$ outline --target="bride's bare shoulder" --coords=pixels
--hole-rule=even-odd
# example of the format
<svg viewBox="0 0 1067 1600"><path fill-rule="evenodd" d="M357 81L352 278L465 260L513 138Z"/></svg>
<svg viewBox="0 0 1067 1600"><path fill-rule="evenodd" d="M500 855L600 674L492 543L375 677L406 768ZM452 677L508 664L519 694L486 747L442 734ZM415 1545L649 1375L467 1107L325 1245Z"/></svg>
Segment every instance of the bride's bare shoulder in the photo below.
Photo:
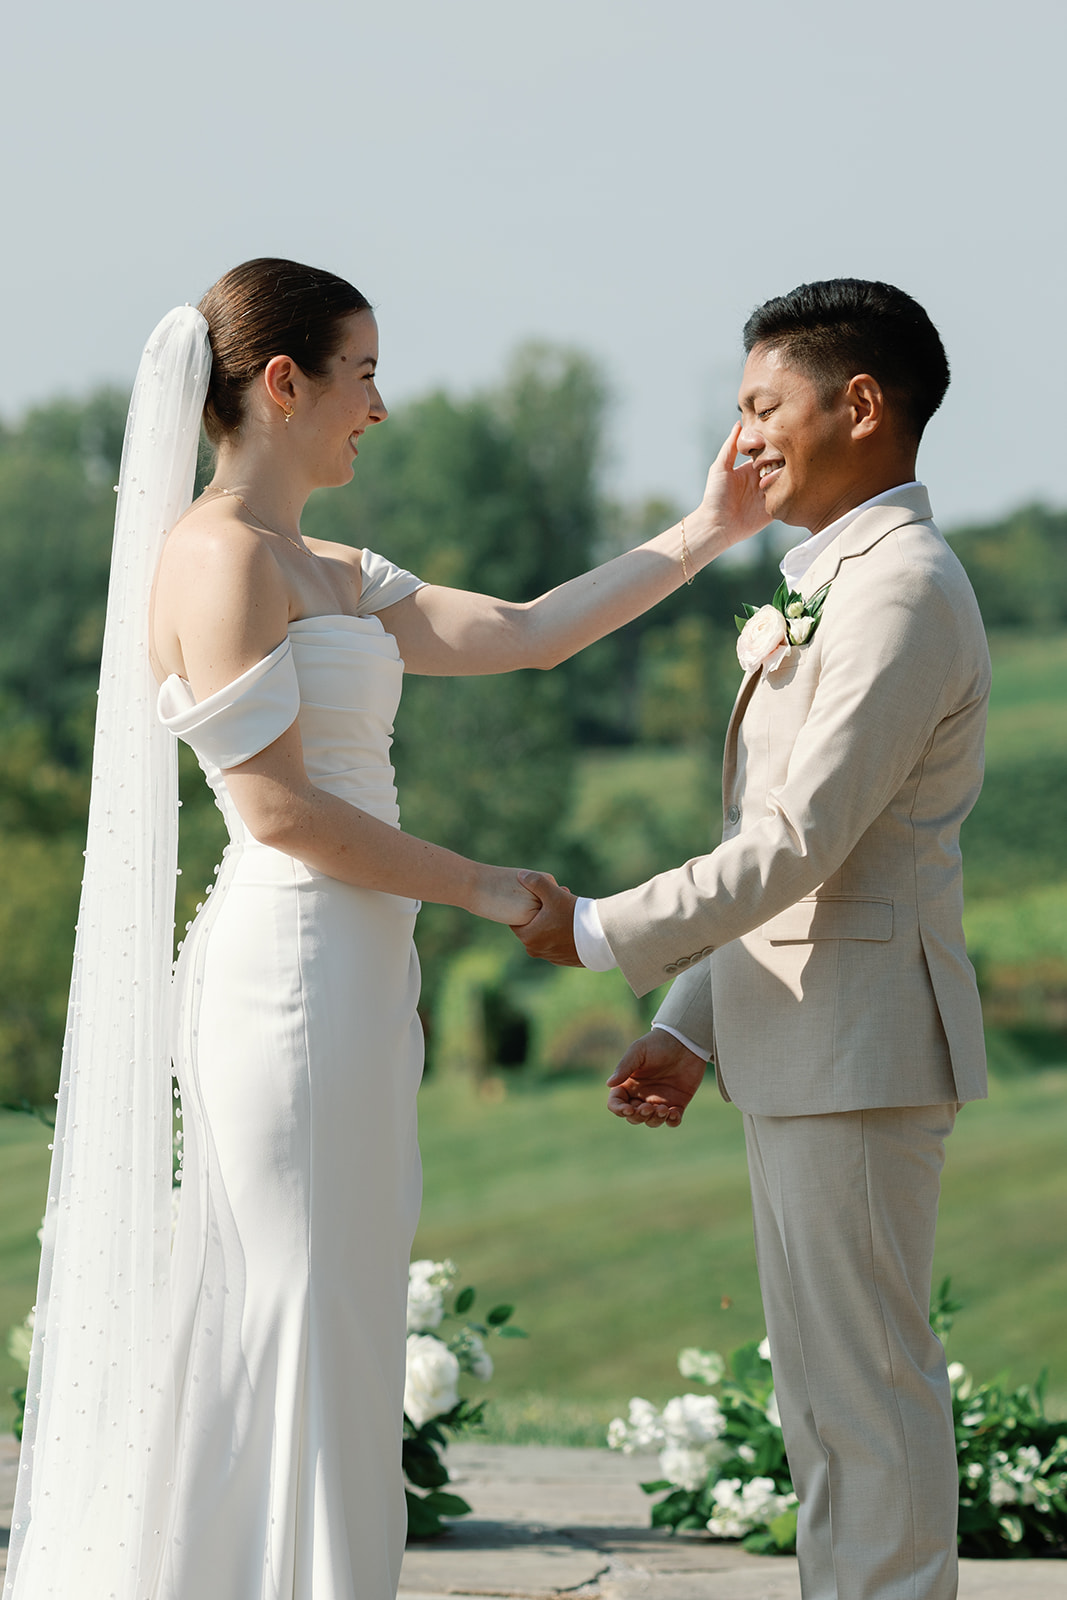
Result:
<svg viewBox="0 0 1067 1600"><path fill-rule="evenodd" d="M266 541L227 507L214 504L194 505L179 519L166 538L160 564L160 579L166 575L176 580L189 577L246 578L280 576L277 563Z"/></svg>
<svg viewBox="0 0 1067 1600"><path fill-rule="evenodd" d="M320 558L334 561L354 573L357 577L361 575L363 554L362 548L334 541L305 536L305 543Z"/></svg>
<svg viewBox="0 0 1067 1600"><path fill-rule="evenodd" d="M287 626L291 601L285 578L265 540L235 517L213 507L193 507L166 537L157 573L152 602L152 660L158 678L174 672L189 679L199 695L230 680L277 645Z"/></svg>

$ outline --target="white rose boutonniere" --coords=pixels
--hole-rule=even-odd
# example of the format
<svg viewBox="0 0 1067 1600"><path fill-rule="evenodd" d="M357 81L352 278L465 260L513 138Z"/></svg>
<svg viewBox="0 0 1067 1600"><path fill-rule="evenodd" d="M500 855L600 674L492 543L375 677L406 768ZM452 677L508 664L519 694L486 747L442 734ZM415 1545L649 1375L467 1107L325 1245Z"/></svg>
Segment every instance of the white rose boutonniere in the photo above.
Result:
<svg viewBox="0 0 1067 1600"><path fill-rule="evenodd" d="M743 670L749 672L761 667L766 674L773 671L788 657L793 647L799 647L809 642L817 627L830 584L825 585L807 601L799 592L789 590L784 580L769 603L758 608L747 604L743 605L744 616L734 616L740 635L737 644L738 659Z"/></svg>

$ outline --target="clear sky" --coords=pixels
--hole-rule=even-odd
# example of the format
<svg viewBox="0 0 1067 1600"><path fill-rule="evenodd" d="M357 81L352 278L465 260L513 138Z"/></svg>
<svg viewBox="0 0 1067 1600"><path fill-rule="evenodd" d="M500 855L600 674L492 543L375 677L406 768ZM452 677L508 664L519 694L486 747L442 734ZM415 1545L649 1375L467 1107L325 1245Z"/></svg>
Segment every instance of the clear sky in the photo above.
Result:
<svg viewBox="0 0 1067 1600"><path fill-rule="evenodd" d="M755 303L813 277L886 277L917 295L943 331L954 379L919 460L942 522L989 517L1033 497L1063 506L1065 333L1064 62L1067 10L1062 1L772 0L742 8L707 0L389 0L183 0L182 5L62 3L14 7L4 21L2 306L6 380L0 410L9 419L37 400L132 377L143 339L165 309L198 296L224 269L249 256L278 253L326 266L354 280L377 305L382 337L381 390L393 404L440 384L461 392L497 378L517 342L538 337L580 345L601 360L615 394L605 484L622 498L663 491L687 506L699 497L708 450L733 419L742 321Z"/></svg>

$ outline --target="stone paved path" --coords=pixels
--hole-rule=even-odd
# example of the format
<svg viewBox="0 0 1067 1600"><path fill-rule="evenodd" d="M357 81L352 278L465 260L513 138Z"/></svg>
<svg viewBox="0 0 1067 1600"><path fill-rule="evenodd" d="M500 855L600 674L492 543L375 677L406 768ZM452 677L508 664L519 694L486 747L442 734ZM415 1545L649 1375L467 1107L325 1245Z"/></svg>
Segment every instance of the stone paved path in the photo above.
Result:
<svg viewBox="0 0 1067 1600"><path fill-rule="evenodd" d="M751 1557L732 1546L690 1538L672 1539L648 1528L648 1502L637 1486L652 1463L597 1450L572 1450L464 1444L451 1447L449 1462L455 1488L473 1505L473 1515L456 1523L447 1539L410 1548L404 1561L400 1600L801 1600L795 1560ZM1067 1600L1067 1562L1036 1561L1019 1563L963 1563L959 1600ZM4 1568L17 1456L14 1440L0 1436L0 1576Z"/></svg>
<svg viewBox="0 0 1067 1600"><path fill-rule="evenodd" d="M457 1522L448 1538L408 1549L399 1592L403 1600L628 1600L801 1600L795 1559L752 1556L732 1545L685 1536L673 1538L648 1526L649 1502L637 1485L655 1472L655 1461L600 1451L462 1444L451 1447L448 1458L454 1487L473 1507L473 1516ZM1035 1561L1019 1563L963 1562L959 1600L1067 1600L1067 1562Z"/></svg>

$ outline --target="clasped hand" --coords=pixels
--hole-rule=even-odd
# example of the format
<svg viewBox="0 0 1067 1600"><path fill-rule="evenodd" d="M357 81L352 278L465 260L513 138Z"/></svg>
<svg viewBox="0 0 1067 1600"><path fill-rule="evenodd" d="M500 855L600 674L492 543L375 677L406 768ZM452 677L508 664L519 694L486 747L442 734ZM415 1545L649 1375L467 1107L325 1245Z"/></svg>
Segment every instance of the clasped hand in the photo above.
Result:
<svg viewBox="0 0 1067 1600"><path fill-rule="evenodd" d="M540 903L540 908L528 922L521 926L513 926L513 930L530 956L545 960L557 965L581 967L574 941L573 924L576 898L565 886L560 886L551 874L532 871L523 871L519 873L519 881Z"/></svg>

